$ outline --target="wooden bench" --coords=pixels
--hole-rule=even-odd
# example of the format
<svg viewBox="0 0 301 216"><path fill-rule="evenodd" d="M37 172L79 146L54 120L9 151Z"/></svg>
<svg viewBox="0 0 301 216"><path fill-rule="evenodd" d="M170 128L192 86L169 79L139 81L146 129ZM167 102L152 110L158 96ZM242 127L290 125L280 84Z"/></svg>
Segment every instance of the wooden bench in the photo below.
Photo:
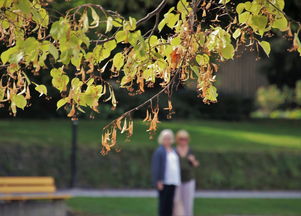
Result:
<svg viewBox="0 0 301 216"><path fill-rule="evenodd" d="M58 193L56 191L55 183L53 177L0 177L0 200L6 201L35 200L61 200L70 198L70 195Z"/></svg>

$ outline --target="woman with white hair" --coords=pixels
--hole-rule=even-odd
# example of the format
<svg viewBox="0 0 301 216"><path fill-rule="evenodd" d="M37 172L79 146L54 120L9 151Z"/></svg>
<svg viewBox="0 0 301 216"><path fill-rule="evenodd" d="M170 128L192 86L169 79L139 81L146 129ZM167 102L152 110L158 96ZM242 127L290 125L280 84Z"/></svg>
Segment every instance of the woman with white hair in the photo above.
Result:
<svg viewBox="0 0 301 216"><path fill-rule="evenodd" d="M174 135L171 129L166 129L160 132L158 139L160 146L156 150L153 155L152 160L152 173L153 183L158 190L159 198L159 216L172 216L175 188L179 185L181 181L180 174L180 170L179 159L176 151L171 147L174 142Z"/></svg>

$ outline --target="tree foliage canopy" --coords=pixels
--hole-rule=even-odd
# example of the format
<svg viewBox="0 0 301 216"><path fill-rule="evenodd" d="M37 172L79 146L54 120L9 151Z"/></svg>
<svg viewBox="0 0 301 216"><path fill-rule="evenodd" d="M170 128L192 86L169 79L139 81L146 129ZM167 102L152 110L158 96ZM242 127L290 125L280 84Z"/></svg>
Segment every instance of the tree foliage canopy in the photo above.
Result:
<svg viewBox="0 0 301 216"><path fill-rule="evenodd" d="M216 103L218 94L214 82L219 63L230 60L239 55L238 47L245 46L257 51L261 49L269 56L271 49L268 39L281 32L287 39L292 40L292 47L290 51L297 51L301 54L301 43L299 38L300 22L290 19L284 12L285 0L254 0L236 4L229 0L221 0L217 1L209 0L180 0L163 15L167 1L163 0L156 9L138 21L132 17L124 17L118 13L104 8L100 5L92 4L83 4L69 10L59 17L50 17L47 10L48 0L0 0L0 39L2 47L0 73L0 105L9 104L10 112L15 116L18 108L23 109L30 105L30 94L33 89L43 95L47 95L47 87L42 83L35 83L28 78L29 72L38 75L45 73L49 73L52 79L52 86L60 92L62 97L57 103L57 109L64 107L67 111L68 117L76 119L79 112L85 112L86 107L98 112L101 103L110 102L114 109L118 104L114 93L116 86L127 89L131 95L141 94L147 89L157 84L163 87L160 91L144 103L125 113L105 127L102 139L103 153L109 151L116 143L117 130L132 136L133 130L133 122L130 117L134 111L148 104L145 121L149 123L149 131L154 132L157 127L159 109L155 102L163 92L168 95L167 111L172 115L172 106L171 97L178 84L193 79L197 80L197 90L204 103ZM141 31L141 26L153 18L155 23L146 31ZM96 40L90 38L91 34L98 36Z"/></svg>

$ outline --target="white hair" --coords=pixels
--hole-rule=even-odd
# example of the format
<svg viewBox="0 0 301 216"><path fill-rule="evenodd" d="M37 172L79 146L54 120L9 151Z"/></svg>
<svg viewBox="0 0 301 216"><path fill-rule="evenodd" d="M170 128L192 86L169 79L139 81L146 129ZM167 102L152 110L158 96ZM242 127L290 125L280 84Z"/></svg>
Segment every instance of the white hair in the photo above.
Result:
<svg viewBox="0 0 301 216"><path fill-rule="evenodd" d="M163 144L163 140L166 136L170 136L172 140L172 143L174 143L174 134L172 130L170 129L165 129L161 131L158 137L158 142L161 146Z"/></svg>

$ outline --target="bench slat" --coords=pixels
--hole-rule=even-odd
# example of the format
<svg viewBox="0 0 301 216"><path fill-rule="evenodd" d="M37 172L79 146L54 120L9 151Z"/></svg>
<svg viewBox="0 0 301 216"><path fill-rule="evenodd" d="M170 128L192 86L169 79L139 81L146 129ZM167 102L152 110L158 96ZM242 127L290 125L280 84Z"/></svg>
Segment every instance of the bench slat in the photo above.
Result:
<svg viewBox="0 0 301 216"><path fill-rule="evenodd" d="M1 187L0 188L0 193L48 193L55 192L56 190L55 186L3 186Z"/></svg>
<svg viewBox="0 0 301 216"><path fill-rule="evenodd" d="M54 185L54 181L53 177L0 177L0 187L3 185Z"/></svg>
<svg viewBox="0 0 301 216"><path fill-rule="evenodd" d="M7 201L14 201L31 200L57 200L68 199L72 197L69 195L53 195L49 194L51 195L33 195L29 196L23 195L9 196L0 196L0 200Z"/></svg>

